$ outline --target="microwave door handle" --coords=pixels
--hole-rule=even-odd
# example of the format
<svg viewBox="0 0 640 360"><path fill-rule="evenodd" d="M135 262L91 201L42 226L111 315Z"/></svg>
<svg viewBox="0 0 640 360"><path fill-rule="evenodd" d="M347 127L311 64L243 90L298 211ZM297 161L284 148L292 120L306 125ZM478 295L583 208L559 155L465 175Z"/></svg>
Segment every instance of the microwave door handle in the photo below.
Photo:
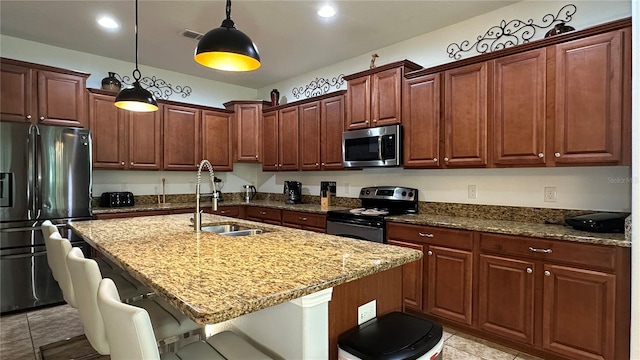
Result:
<svg viewBox="0 0 640 360"><path fill-rule="evenodd" d="M379 136L378 139L378 160L383 160L382 155L382 136Z"/></svg>

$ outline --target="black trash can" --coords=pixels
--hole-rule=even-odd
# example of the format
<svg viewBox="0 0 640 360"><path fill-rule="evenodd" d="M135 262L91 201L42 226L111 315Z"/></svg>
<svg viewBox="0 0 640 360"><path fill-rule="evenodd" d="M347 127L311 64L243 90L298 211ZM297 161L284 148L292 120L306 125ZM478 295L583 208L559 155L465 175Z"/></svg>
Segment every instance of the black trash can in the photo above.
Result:
<svg viewBox="0 0 640 360"><path fill-rule="evenodd" d="M338 340L338 360L441 360L443 347L442 326L436 323L410 315L399 312L392 312L377 318L372 319L348 331L340 336Z"/></svg>

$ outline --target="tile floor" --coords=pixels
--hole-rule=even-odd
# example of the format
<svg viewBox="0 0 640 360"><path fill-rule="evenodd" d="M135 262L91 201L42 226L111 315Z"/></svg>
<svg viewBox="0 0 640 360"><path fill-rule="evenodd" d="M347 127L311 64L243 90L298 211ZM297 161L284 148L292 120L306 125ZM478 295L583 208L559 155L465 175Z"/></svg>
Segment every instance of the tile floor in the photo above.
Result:
<svg viewBox="0 0 640 360"><path fill-rule="evenodd" d="M16 360L35 360L40 359L40 346L83 334L83 330L78 317L77 311L67 305L63 305L30 312L0 317L0 358ZM445 340L444 353L444 360L540 360L539 358L459 332L446 328L443 336Z"/></svg>

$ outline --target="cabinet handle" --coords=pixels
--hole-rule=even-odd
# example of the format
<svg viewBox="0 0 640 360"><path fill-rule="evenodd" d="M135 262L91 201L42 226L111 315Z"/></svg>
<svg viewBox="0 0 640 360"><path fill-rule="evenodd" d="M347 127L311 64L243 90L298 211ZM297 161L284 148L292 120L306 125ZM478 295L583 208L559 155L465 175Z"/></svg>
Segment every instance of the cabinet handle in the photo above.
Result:
<svg viewBox="0 0 640 360"><path fill-rule="evenodd" d="M429 250L428 252L427 252L429 256L433 255L433 252Z"/></svg>
<svg viewBox="0 0 640 360"><path fill-rule="evenodd" d="M526 267L526 271L529 275L530 274L534 271L529 267L527 269Z"/></svg>
<svg viewBox="0 0 640 360"><path fill-rule="evenodd" d="M134 162L131 162L130 165L133 166L134 164Z"/></svg>
<svg viewBox="0 0 640 360"><path fill-rule="evenodd" d="M31 115L27 115L26 117L27 119L31 119L33 117Z"/></svg>
<svg viewBox="0 0 640 360"><path fill-rule="evenodd" d="M424 237L433 238L434 236L434 235L430 233L426 233L418 232L419 236Z"/></svg>
<svg viewBox="0 0 640 360"><path fill-rule="evenodd" d="M444 159L445 162L448 162L449 160L448 156L447 158L446 156Z"/></svg>
<svg viewBox="0 0 640 360"><path fill-rule="evenodd" d="M299 220L303 221L307 221L307 218L305 217L299 217Z"/></svg>
<svg viewBox="0 0 640 360"><path fill-rule="evenodd" d="M376 123L377 123L377 119L373 119L373 122Z"/></svg>
<svg viewBox="0 0 640 360"><path fill-rule="evenodd" d="M552 253L552 249L541 249L530 247L529 246L529 250L533 252L548 253Z"/></svg>
<svg viewBox="0 0 640 360"><path fill-rule="evenodd" d="M369 124L369 121L367 120L365 120L365 124Z"/></svg>
<svg viewBox="0 0 640 360"><path fill-rule="evenodd" d="M258 159L258 155L256 155L255 157L256 161Z"/></svg>
<svg viewBox="0 0 640 360"><path fill-rule="evenodd" d="M546 270L548 271L544 271L544 275L548 277L549 276L551 275L550 271Z"/></svg>
<svg viewBox="0 0 640 360"><path fill-rule="evenodd" d="M222 214L226 214L226 211L222 210L219 212Z"/></svg>
<svg viewBox="0 0 640 360"><path fill-rule="evenodd" d="M543 158L544 156L544 154L543 153L539 153L538 156L539 158Z"/></svg>
<svg viewBox="0 0 640 360"><path fill-rule="evenodd" d="M555 152L554 155L557 159L559 157L562 155L558 152Z"/></svg>
<svg viewBox="0 0 640 360"><path fill-rule="evenodd" d="M437 158L435 156L433 159L434 162L437 162Z"/></svg>
<svg viewBox="0 0 640 360"><path fill-rule="evenodd" d="M319 163L316 162L315 165L316 167L319 166Z"/></svg>
<svg viewBox="0 0 640 360"><path fill-rule="evenodd" d="M266 212L265 211L261 211L260 214L262 215L266 215Z"/></svg>
<svg viewBox="0 0 640 360"><path fill-rule="evenodd" d="M323 161L321 164L324 168L325 164Z"/></svg>
<svg viewBox="0 0 640 360"><path fill-rule="evenodd" d="M39 119L42 121L45 119L42 115Z"/></svg>
<svg viewBox="0 0 640 360"><path fill-rule="evenodd" d="M125 162L123 161L122 160L121 165L125 165Z"/></svg>

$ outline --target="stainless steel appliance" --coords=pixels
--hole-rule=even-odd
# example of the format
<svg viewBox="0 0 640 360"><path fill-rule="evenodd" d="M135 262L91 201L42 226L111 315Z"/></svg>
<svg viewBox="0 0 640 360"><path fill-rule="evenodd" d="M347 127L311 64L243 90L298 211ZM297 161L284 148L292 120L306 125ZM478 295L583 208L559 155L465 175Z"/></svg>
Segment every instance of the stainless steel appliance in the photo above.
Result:
<svg viewBox="0 0 640 360"><path fill-rule="evenodd" d="M386 228L385 216L418 213L418 189L392 186L363 187L358 195L361 202L361 207L348 210L336 210L327 212L327 234L342 236L375 242L384 243L386 238Z"/></svg>
<svg viewBox="0 0 640 360"><path fill-rule="evenodd" d="M121 207L134 206L135 202L133 194L130 192L105 192L101 194L100 201L100 207Z"/></svg>
<svg viewBox="0 0 640 360"><path fill-rule="evenodd" d="M75 128L44 126L36 126L24 123L0 122L0 270L0 313L10 312L64 302L59 286L53 278L46 259L46 252L40 228L41 223L48 219L58 226L63 236L68 237L73 246L81 246L88 256L90 249L86 243L66 230L65 225L70 220L90 219L92 215L91 208L91 138L88 130Z"/></svg>
<svg viewBox="0 0 640 360"><path fill-rule="evenodd" d="M243 185L243 191L245 195L245 202L248 203L254 198L257 192L255 186L251 185Z"/></svg>
<svg viewBox="0 0 640 360"><path fill-rule="evenodd" d="M284 184L285 203L290 204L296 204L301 203L302 191L302 184L297 181L285 181Z"/></svg>
<svg viewBox="0 0 640 360"><path fill-rule="evenodd" d="M347 131L342 133L342 141L343 163L344 167L379 167L402 166L402 127L398 125L387 126L356 130Z"/></svg>

